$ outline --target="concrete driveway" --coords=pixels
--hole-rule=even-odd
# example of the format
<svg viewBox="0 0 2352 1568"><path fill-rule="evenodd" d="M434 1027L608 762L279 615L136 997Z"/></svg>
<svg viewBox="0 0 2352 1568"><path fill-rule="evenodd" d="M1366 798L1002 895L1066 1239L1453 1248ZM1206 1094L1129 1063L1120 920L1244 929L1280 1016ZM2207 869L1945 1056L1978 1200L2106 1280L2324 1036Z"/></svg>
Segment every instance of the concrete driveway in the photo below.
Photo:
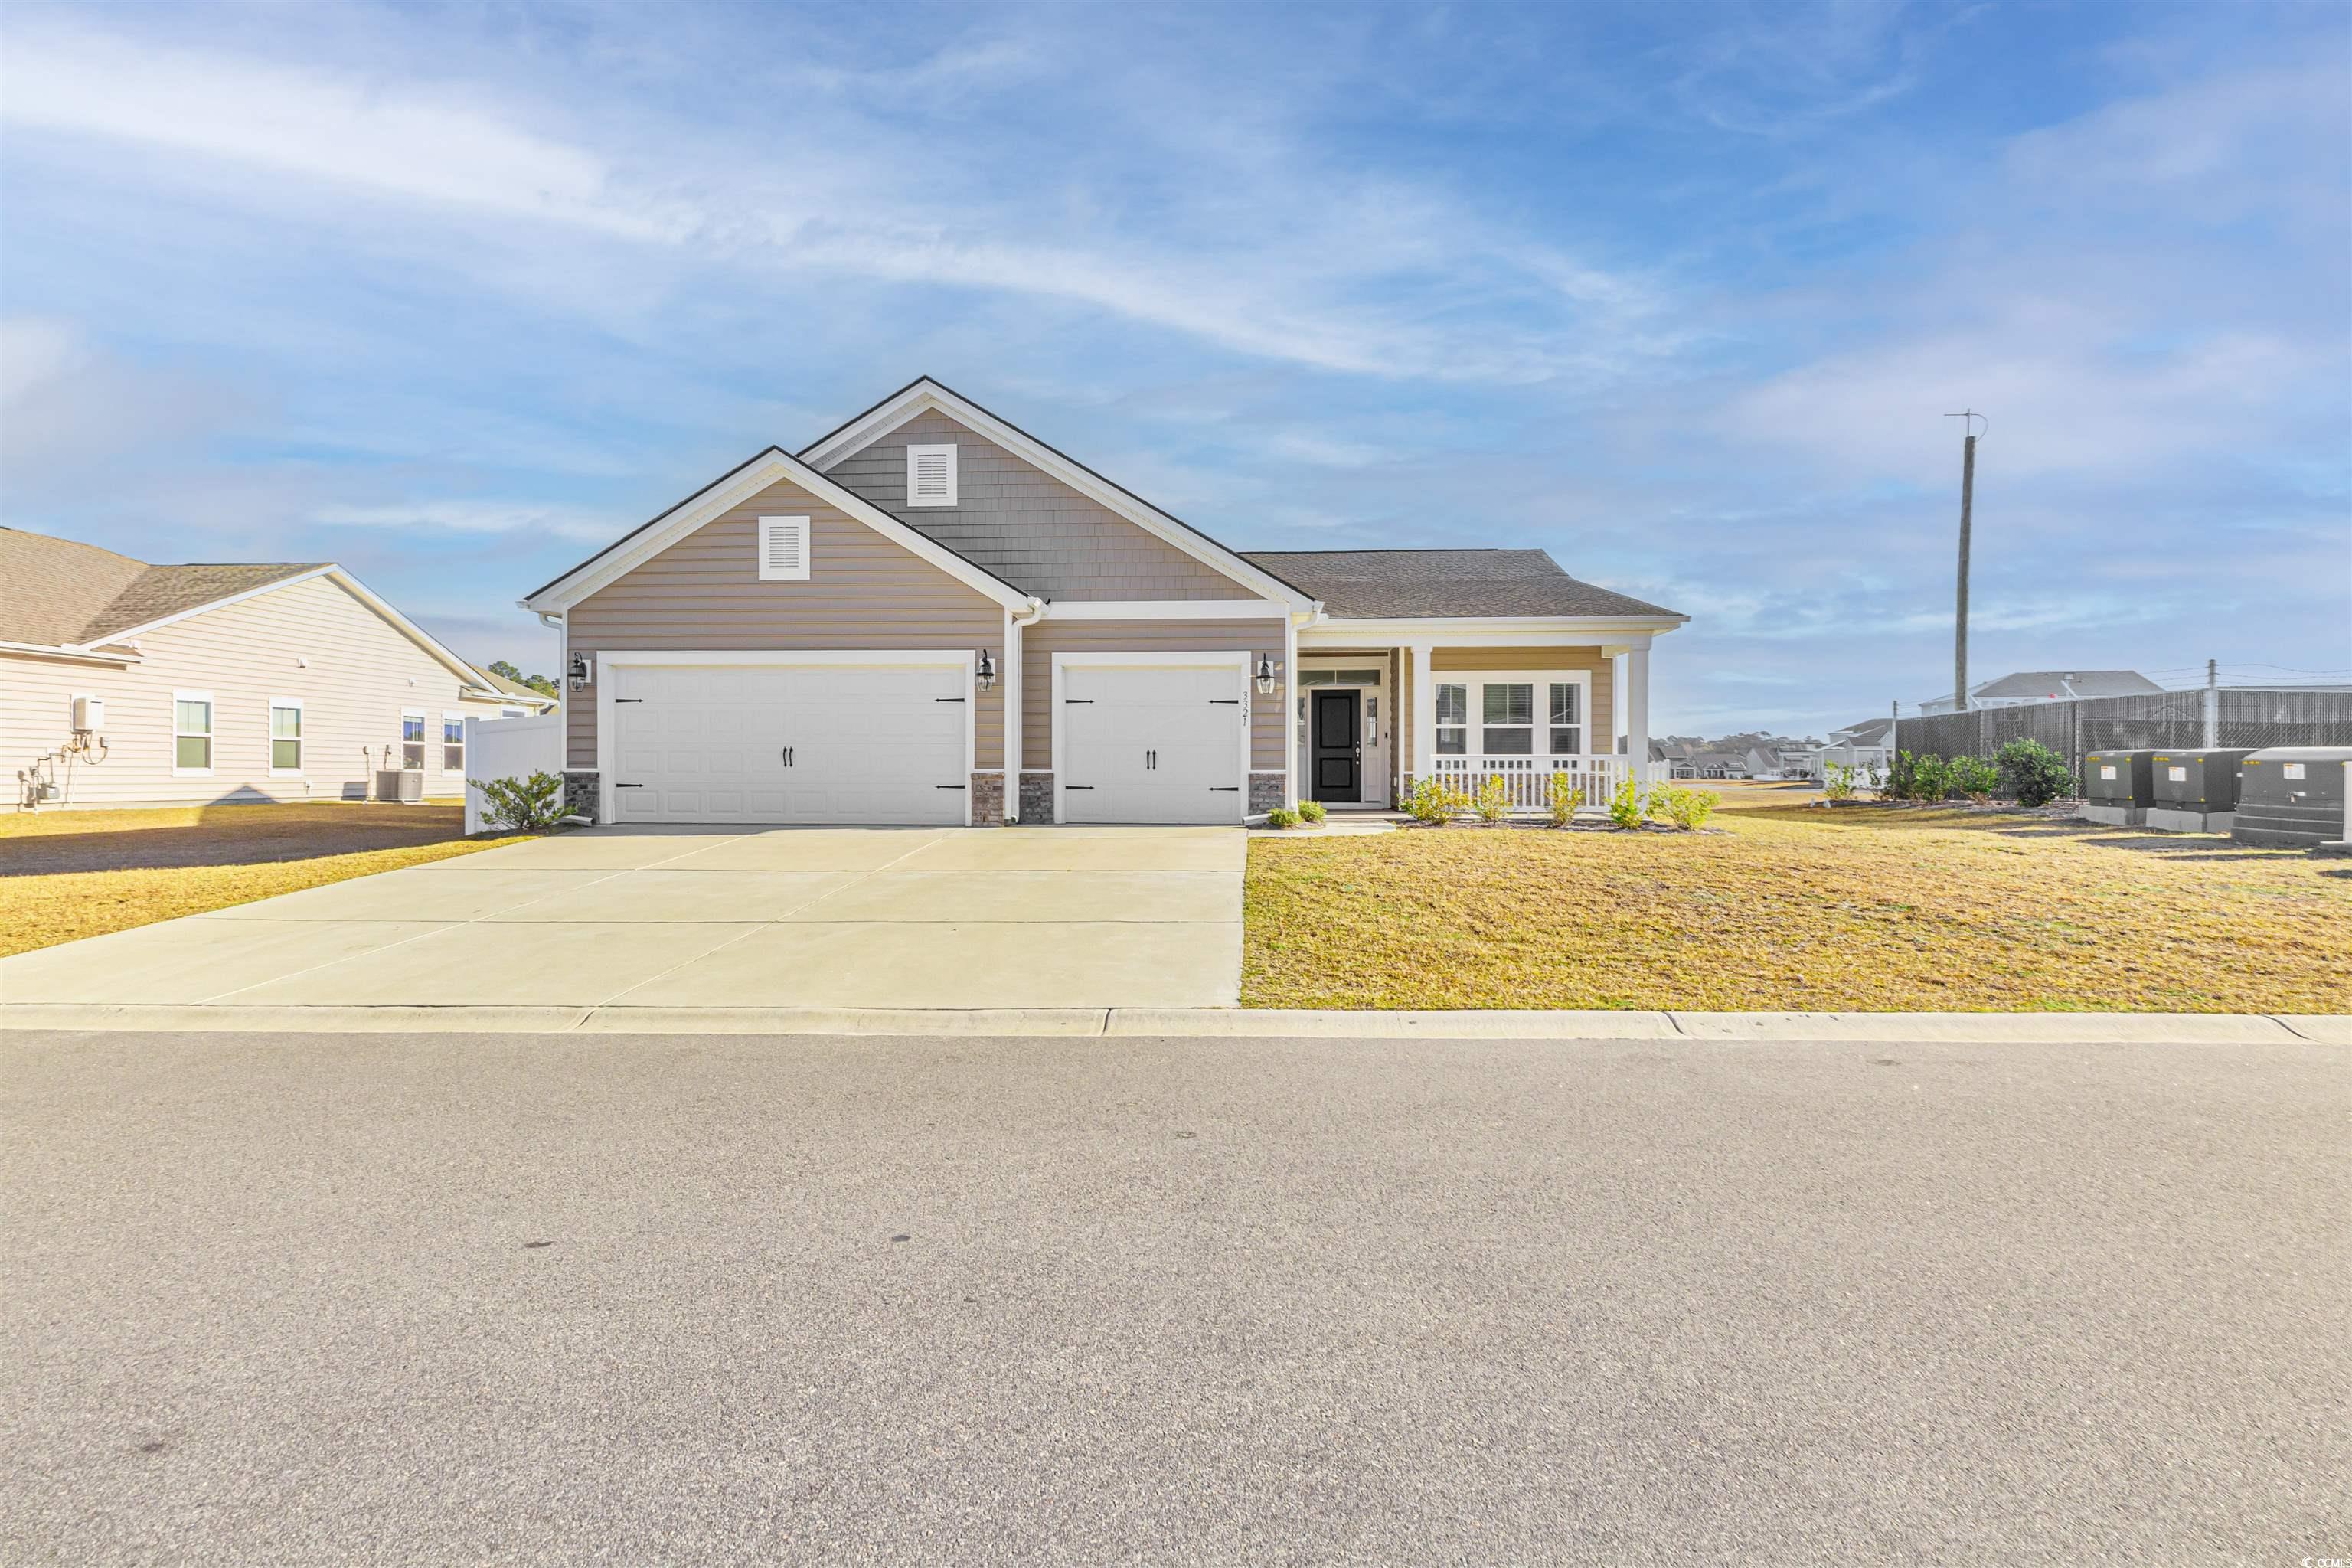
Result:
<svg viewBox="0 0 2352 1568"><path fill-rule="evenodd" d="M0 991L11 1004L157 1004L284 1006L1008 1007L1232 1006L1238 1003L1244 834L1233 828L1061 826L986 830L599 828L358 879L0 960Z"/></svg>

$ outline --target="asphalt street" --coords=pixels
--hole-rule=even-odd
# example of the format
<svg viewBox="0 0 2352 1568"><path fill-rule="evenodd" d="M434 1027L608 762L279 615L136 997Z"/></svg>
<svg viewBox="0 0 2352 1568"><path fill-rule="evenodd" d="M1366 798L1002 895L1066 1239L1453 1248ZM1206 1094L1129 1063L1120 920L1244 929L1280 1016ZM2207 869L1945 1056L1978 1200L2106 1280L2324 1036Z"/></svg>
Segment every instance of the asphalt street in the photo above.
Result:
<svg viewBox="0 0 2352 1568"><path fill-rule="evenodd" d="M0 1559L11 1563L2252 1562L2352 1556L2352 1073L2342 1047L1762 1045L1675 1043L15 1034L0 1048Z"/></svg>

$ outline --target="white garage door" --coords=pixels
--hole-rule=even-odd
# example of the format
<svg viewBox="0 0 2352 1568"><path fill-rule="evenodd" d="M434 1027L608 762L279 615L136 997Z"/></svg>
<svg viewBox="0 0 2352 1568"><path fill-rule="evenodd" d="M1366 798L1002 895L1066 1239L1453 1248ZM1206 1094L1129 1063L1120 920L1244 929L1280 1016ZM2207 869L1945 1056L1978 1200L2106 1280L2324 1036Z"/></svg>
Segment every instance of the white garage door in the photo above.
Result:
<svg viewBox="0 0 2352 1568"><path fill-rule="evenodd" d="M674 667L612 666L615 820L622 823L961 825L966 820L969 680L961 667L760 666Z"/></svg>
<svg viewBox="0 0 2352 1568"><path fill-rule="evenodd" d="M1243 672L1237 668L1066 666L1062 667L1059 773L1065 821L1086 823L1234 824L1244 819L1243 767L1248 718Z"/></svg>

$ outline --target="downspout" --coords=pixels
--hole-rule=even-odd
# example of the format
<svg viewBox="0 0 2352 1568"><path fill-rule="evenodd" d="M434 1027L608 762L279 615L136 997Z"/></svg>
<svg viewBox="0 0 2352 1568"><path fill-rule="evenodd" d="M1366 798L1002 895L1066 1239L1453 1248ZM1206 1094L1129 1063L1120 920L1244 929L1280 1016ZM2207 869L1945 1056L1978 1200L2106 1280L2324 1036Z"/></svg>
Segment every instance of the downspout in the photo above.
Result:
<svg viewBox="0 0 2352 1568"><path fill-rule="evenodd" d="M1017 825L1021 819L1020 796L1025 718L1025 684L1023 629L1043 618L1047 606L1044 599L1032 595L1022 608L1006 610L1006 644L1003 677L1004 681L1003 759L1004 770L1004 819Z"/></svg>

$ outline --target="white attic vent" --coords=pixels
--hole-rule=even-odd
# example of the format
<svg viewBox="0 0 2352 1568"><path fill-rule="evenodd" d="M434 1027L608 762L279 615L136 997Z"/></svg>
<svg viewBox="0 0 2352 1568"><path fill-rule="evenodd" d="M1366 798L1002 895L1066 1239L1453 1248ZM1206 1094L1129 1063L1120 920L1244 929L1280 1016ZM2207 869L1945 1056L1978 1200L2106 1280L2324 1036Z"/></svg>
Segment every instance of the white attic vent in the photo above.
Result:
<svg viewBox="0 0 2352 1568"><path fill-rule="evenodd" d="M807 580L810 576L810 519L805 516L765 516L759 518L759 578L763 581L781 580Z"/></svg>
<svg viewBox="0 0 2352 1568"><path fill-rule="evenodd" d="M951 507L958 504L957 446L951 444L939 445L908 445L907 451L907 504L910 507Z"/></svg>

